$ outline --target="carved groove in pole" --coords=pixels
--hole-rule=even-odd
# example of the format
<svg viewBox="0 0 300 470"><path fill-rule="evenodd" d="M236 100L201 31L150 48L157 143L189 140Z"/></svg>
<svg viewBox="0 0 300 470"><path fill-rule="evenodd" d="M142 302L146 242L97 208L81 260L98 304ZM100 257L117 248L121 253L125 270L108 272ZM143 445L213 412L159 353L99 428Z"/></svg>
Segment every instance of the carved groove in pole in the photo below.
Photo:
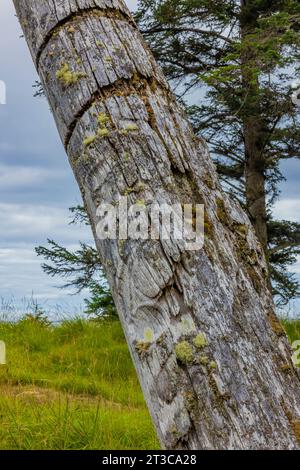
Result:
<svg viewBox="0 0 300 470"><path fill-rule="evenodd" d="M81 9L76 12L72 13L68 16L59 21L50 31L48 31L42 43L39 47L36 54L36 66L39 71L39 62L43 51L54 36L59 33L59 31L70 23L74 20L78 20L82 19L87 15L93 15L97 17L112 18L121 20L126 21L131 25L135 25L135 24L131 17L125 13L119 10L109 8L103 9L96 7L87 8Z"/></svg>

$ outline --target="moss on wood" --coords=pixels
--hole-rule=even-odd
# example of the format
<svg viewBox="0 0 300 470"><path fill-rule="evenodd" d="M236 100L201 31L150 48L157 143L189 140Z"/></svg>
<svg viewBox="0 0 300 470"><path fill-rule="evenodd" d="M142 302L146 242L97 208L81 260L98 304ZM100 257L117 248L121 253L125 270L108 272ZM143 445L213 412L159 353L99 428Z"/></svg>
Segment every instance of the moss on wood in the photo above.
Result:
<svg viewBox="0 0 300 470"><path fill-rule="evenodd" d="M191 345L186 341L182 341L175 345L175 353L178 360L183 364L187 364L192 363L194 358L193 349Z"/></svg>

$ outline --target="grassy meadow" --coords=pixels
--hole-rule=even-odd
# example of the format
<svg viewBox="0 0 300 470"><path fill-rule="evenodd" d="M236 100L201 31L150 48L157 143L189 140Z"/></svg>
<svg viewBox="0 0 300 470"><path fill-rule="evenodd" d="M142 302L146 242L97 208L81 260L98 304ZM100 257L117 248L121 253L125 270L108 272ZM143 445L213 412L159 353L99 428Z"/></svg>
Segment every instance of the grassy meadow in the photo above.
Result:
<svg viewBox="0 0 300 470"><path fill-rule="evenodd" d="M6 342L7 350L7 366L0 366L0 449L106 449L158 449L159 445L142 394L120 325L118 321L100 321L96 322L79 319L65 322L57 326L29 317L16 323L0 322L0 339ZM300 321L291 321L283 320L283 324L291 340L300 339Z"/></svg>
<svg viewBox="0 0 300 470"><path fill-rule="evenodd" d="M148 413L119 322L73 320L54 327L30 318L16 323L0 323L0 339L5 341L7 349L7 366L0 366L0 449L138 449L158 449L159 445Z"/></svg>

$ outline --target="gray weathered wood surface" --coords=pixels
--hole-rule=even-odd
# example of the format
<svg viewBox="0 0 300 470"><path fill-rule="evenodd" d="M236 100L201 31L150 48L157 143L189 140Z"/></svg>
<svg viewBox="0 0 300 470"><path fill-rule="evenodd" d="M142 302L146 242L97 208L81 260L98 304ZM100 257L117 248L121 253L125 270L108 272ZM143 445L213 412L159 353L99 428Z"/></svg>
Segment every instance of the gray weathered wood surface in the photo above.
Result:
<svg viewBox="0 0 300 470"><path fill-rule="evenodd" d="M291 361L291 349L275 315L271 296L267 288L265 259L247 217L238 205L227 197L222 191L205 142L196 138L182 109L176 101L129 14L123 0L14 0L18 16L49 101L58 129L83 196L95 234L97 205L104 202L117 205L121 196L128 194L132 202L204 203L206 208L206 240L204 250L186 252L178 241L97 241L97 246L107 273L119 314L148 405L162 445L171 449L293 449L299 447L300 407L299 379ZM102 125L108 132L96 137L99 128L98 113L107 116L108 121ZM208 340L206 345L198 342L204 337ZM87 137L93 142L87 146Z"/></svg>

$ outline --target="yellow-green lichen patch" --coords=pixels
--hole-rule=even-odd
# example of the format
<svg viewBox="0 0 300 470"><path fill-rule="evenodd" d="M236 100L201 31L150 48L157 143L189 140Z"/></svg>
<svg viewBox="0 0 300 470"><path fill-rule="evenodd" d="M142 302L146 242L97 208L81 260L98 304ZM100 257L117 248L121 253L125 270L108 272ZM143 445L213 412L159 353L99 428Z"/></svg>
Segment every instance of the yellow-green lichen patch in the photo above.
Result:
<svg viewBox="0 0 300 470"><path fill-rule="evenodd" d="M104 137L108 137L110 133L108 129L106 128L102 128L98 130L97 134L98 136L103 138Z"/></svg>
<svg viewBox="0 0 300 470"><path fill-rule="evenodd" d="M137 341L135 345L136 350L140 356L144 356L148 351L154 340L154 332L150 327L146 327L144 331L144 337L141 341Z"/></svg>
<svg viewBox="0 0 300 470"><path fill-rule="evenodd" d="M128 124L125 129L128 132L138 131L139 129L139 127L135 124Z"/></svg>
<svg viewBox="0 0 300 470"><path fill-rule="evenodd" d="M145 184L142 182L140 181L131 187L127 187L123 194L125 196L127 196L131 194L132 193L138 193L142 192L145 188ZM124 157L126 160L130 158L130 154L125 152ZM143 201L144 203L146 202L144 201Z"/></svg>
<svg viewBox="0 0 300 470"><path fill-rule="evenodd" d="M181 363L185 364L192 363L193 361L193 349L191 345L186 341L182 341L175 345L175 353L177 358Z"/></svg>
<svg viewBox="0 0 300 470"><path fill-rule="evenodd" d="M139 206L145 207L146 205L146 204L145 200L141 199L137 199L139 200L136 200L135 204Z"/></svg>
<svg viewBox="0 0 300 470"><path fill-rule="evenodd" d="M69 65L67 64L62 64L61 68L56 72L56 78L66 86L69 86L76 83L82 78L86 77L86 74L82 72L77 72L71 71Z"/></svg>
<svg viewBox="0 0 300 470"><path fill-rule="evenodd" d="M130 194L135 192L135 189L133 187L127 187L123 194L125 196L131 195Z"/></svg>
<svg viewBox="0 0 300 470"><path fill-rule="evenodd" d="M207 356L201 355L199 358L199 363L202 365L206 366L209 362L209 358Z"/></svg>
<svg viewBox="0 0 300 470"><path fill-rule="evenodd" d="M201 332L193 339L193 344L199 349L203 348L208 345L208 343L205 334Z"/></svg>
<svg viewBox="0 0 300 470"><path fill-rule="evenodd" d="M153 330L149 327L147 327L146 329L145 327L144 334L144 338L145 342L150 343L152 343L154 339L154 334Z"/></svg>
<svg viewBox="0 0 300 470"><path fill-rule="evenodd" d="M97 120L99 124L101 127L105 127L107 123L108 123L110 119L109 116L102 112L100 112L97 117Z"/></svg>
<svg viewBox="0 0 300 470"><path fill-rule="evenodd" d="M213 370L217 369L217 363L214 361L210 361L208 365L209 369Z"/></svg>
<svg viewBox="0 0 300 470"><path fill-rule="evenodd" d="M92 144L94 143L97 138L97 136L95 135L91 135L93 136L89 136L84 139L83 143L84 147L88 147Z"/></svg>

